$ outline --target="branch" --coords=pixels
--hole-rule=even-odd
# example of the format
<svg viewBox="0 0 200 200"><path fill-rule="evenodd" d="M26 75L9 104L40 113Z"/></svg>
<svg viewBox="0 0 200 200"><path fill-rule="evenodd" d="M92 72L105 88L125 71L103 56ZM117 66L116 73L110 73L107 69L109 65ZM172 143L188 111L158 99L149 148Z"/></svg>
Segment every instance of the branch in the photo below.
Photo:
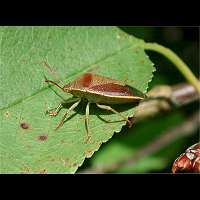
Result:
<svg viewBox="0 0 200 200"><path fill-rule="evenodd" d="M119 162L111 164L111 165L100 167L94 167L88 168L85 170L80 173L101 173L110 172L115 170L123 166L129 165L133 165L139 161L140 159L150 155L156 152L164 147L173 141L180 137L188 136L194 133L200 125L199 111L187 119L187 120L180 124L175 127L168 130L163 133L156 139L147 145L139 149L132 155L129 158Z"/></svg>
<svg viewBox="0 0 200 200"><path fill-rule="evenodd" d="M159 113L171 111L174 107L179 107L193 102L199 99L200 97L195 88L190 84L185 83L181 83L173 86L169 86L165 85L155 87L147 93L148 98L140 103L137 108L136 112L133 118L130 120L132 125L136 122L137 122L144 119L145 118L151 117Z"/></svg>

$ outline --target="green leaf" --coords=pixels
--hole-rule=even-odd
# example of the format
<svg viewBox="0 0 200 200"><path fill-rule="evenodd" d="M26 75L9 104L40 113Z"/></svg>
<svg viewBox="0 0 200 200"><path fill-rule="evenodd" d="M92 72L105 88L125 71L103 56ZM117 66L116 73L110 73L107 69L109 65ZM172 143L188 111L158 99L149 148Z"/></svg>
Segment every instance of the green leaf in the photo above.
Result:
<svg viewBox="0 0 200 200"><path fill-rule="evenodd" d="M85 125L84 121L85 107L84 103L71 112L70 117L61 128L56 131L54 129L64 113L67 109L62 109L60 113L54 118L44 114L48 109L56 107L62 100L59 96L55 94L52 88L66 100L72 95L66 94L54 87L50 88L45 82L44 74L51 80L56 80L47 71L43 64L46 60L50 66L60 74L60 78L67 83L73 80L85 72L91 70L98 74L124 81L128 84L144 92L146 92L154 70L153 65L144 51L140 46L143 41L128 35L116 27L8 27L0 27L0 67L1 71L0 84L1 99L0 104L1 114L0 119L1 123L0 132L0 144L1 162L0 169L1 173L74 173L83 162L86 157L90 157L94 152L98 150L102 143L107 141L113 136L114 132L120 132L121 128L126 122L122 121L115 123L107 123L100 118L111 121L120 120L118 115L98 109L93 105L91 106L90 127L92 137L90 143L86 144L84 139L86 135ZM135 106L116 106L115 108L127 116L133 116L135 108Z"/></svg>

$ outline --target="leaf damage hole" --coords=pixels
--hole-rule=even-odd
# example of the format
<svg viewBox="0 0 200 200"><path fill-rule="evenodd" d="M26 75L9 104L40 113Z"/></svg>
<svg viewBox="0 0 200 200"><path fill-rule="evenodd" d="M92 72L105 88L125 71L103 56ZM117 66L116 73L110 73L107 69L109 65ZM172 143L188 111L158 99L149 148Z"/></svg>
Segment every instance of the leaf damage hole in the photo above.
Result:
<svg viewBox="0 0 200 200"><path fill-rule="evenodd" d="M42 134L44 135L39 135L38 138L39 141L44 141L48 139L48 135L46 134Z"/></svg>
<svg viewBox="0 0 200 200"><path fill-rule="evenodd" d="M28 129L29 128L29 124L26 122L22 122L21 124L20 122L20 127L23 129Z"/></svg>

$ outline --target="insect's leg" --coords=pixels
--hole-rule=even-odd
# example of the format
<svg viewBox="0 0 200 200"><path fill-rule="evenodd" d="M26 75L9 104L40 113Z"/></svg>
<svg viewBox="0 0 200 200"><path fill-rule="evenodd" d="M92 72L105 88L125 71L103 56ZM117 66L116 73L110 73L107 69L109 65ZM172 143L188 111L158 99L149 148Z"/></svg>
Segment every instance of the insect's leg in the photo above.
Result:
<svg viewBox="0 0 200 200"><path fill-rule="evenodd" d="M116 114L117 114L126 121L129 125L130 127L131 123L128 119L128 118L124 116L120 113L112 108L112 107L105 105L101 105L97 103L96 104L97 106L102 109L111 111Z"/></svg>
<svg viewBox="0 0 200 200"><path fill-rule="evenodd" d="M54 77L55 79L60 80L60 82L64 85L66 84L64 83L63 83L61 79L59 74L57 73L59 72L54 70L56 69L52 69L54 68L50 66L50 63L49 65L47 61L43 61L44 66L45 66Z"/></svg>
<svg viewBox="0 0 200 200"><path fill-rule="evenodd" d="M90 137L89 130L89 108L90 102L88 102L86 107L85 120L86 130L87 134L86 143L88 142L91 136Z"/></svg>
<svg viewBox="0 0 200 200"><path fill-rule="evenodd" d="M63 106L61 105L63 104L59 104L58 107L47 111L47 113L51 116L56 116Z"/></svg>
<svg viewBox="0 0 200 200"><path fill-rule="evenodd" d="M74 97L67 100L63 103L59 104L58 107L51 109L45 112L51 116L56 116L63 107L63 104L66 104L75 102L80 99L78 98L74 98Z"/></svg>
<svg viewBox="0 0 200 200"><path fill-rule="evenodd" d="M81 100L79 100L79 101L73 104L67 111L63 116L61 120L57 126L56 129L60 128L63 124L66 118L66 117L69 113L71 111L76 107L77 107Z"/></svg>

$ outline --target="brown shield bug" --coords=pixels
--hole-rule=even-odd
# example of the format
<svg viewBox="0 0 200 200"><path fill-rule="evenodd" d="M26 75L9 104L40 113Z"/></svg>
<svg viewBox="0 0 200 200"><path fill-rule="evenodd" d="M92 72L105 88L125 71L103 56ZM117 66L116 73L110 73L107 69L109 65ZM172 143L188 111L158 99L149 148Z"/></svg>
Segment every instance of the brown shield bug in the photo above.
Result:
<svg viewBox="0 0 200 200"><path fill-rule="evenodd" d="M190 147L175 160L172 167L172 172L174 173L183 172L200 173L200 143L196 143L198 144L195 144Z"/></svg>
<svg viewBox="0 0 200 200"><path fill-rule="evenodd" d="M64 115L59 123L56 128L57 129L62 126L66 118L70 111L77 107L82 99L86 99L87 101L86 109L85 114L85 120L87 135L87 141L89 138L89 108L91 103L96 104L99 108L103 109L108 110L119 115L120 119L121 118L130 124L130 122L127 117L124 116L120 113L111 107L110 105L115 104L124 104L134 102L138 102L146 97L142 92L141 92L134 88L132 88L124 84L120 81L116 80L106 77L91 73L86 73L81 76L75 80L68 84L62 87L56 83L50 80L46 80L46 82L50 83L61 89L64 92L71 93L75 98L70 99L70 102L74 102ZM48 115L56 116L59 111L62 107L61 103L54 111L50 111Z"/></svg>

